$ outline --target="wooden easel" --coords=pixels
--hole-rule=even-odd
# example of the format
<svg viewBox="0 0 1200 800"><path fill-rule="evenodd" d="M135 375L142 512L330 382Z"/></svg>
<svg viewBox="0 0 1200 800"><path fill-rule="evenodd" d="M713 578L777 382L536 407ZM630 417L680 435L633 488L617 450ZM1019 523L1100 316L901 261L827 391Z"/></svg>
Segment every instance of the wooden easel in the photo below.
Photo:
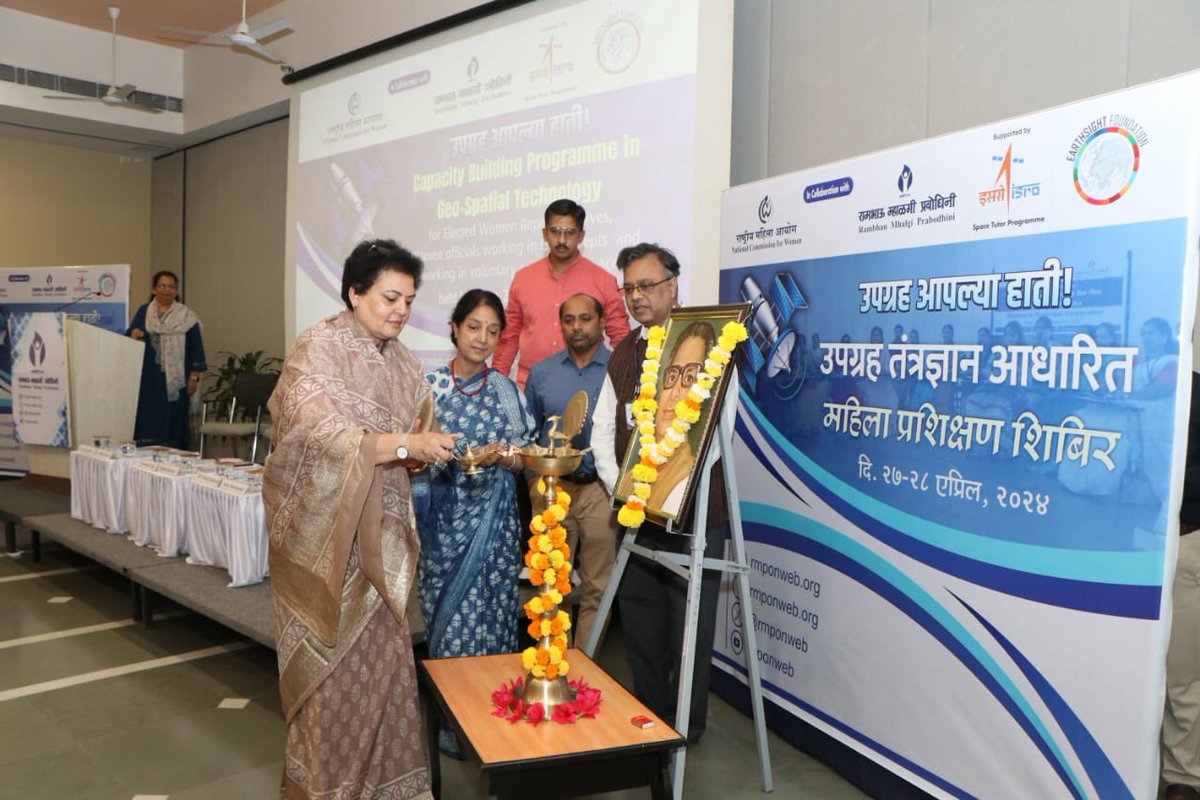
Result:
<svg viewBox="0 0 1200 800"><path fill-rule="evenodd" d="M686 738L688 732L703 569L710 569L734 575L741 607L746 610L743 627L746 644L743 655L748 676L757 747L764 792L773 792L773 785L766 731L761 680L757 658L756 636L750 613L749 566L745 548L736 481L732 461L732 438L736 400L731 404L720 409L717 439L708 450L695 498L694 532L690 553L685 555L649 549L635 543L636 530L627 528L609 581L598 609L598 618L582 648L592 659L607 623L616 592L631 553L658 563L687 580L687 608L678 687L676 729ZM729 509L733 560L705 558L708 501L712 468L719 458L722 465ZM686 751L684 746L674 753L670 767L673 798L682 800ZM666 528L669 533L682 533L675 530L673 519Z"/></svg>

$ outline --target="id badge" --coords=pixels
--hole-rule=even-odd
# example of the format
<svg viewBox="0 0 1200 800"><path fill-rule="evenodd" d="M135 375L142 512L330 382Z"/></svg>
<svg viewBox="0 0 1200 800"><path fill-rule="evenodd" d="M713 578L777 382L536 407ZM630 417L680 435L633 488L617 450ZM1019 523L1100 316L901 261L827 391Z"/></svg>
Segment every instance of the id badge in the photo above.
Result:
<svg viewBox="0 0 1200 800"><path fill-rule="evenodd" d="M635 426L635 420L632 408L632 402L624 404L626 426L631 428Z"/></svg>

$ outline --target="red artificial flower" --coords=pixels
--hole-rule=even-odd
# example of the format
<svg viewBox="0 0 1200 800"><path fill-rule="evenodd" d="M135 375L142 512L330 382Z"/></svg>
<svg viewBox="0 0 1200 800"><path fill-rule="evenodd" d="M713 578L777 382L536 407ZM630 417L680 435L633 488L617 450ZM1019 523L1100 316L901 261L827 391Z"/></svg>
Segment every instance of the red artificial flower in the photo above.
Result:
<svg viewBox="0 0 1200 800"><path fill-rule="evenodd" d="M598 707L601 701L601 694L600 690L589 687L586 686L578 691L574 705L577 715L581 717L595 717L599 710Z"/></svg>
<svg viewBox="0 0 1200 800"><path fill-rule="evenodd" d="M573 723L576 718L575 706L571 703L560 703L555 706L553 712L553 721L560 724L566 724Z"/></svg>
<svg viewBox="0 0 1200 800"><path fill-rule="evenodd" d="M535 702L528 707L526 711L526 720L529 724L536 725L542 722L545 718L546 714L544 706L541 702Z"/></svg>
<svg viewBox="0 0 1200 800"><path fill-rule="evenodd" d="M515 723L521 720L526 715L526 707L522 700L516 699L511 707L510 713L504 718L511 723Z"/></svg>

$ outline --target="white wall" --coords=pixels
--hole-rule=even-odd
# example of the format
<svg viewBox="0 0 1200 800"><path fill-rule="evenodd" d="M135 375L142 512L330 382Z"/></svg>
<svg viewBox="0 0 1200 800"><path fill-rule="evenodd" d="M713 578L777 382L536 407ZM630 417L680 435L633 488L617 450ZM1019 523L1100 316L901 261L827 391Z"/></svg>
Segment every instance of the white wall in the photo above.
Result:
<svg viewBox="0 0 1200 800"><path fill-rule="evenodd" d="M734 113L732 183L743 183L1025 113L1200 68L1200 2L1186 0L850 0L737 0L734 103L743 103L746 113ZM759 97L768 95L764 122ZM768 65L765 87L761 85L764 59ZM762 156L764 123L766 127L765 160Z"/></svg>

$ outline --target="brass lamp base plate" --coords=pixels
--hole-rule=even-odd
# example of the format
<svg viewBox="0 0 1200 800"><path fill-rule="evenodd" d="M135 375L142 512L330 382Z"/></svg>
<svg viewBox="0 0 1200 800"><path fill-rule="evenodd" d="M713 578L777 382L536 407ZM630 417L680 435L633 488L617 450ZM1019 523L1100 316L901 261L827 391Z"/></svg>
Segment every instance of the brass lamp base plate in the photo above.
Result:
<svg viewBox="0 0 1200 800"><path fill-rule="evenodd" d="M548 717L552 712L555 706L559 704L573 702L576 696L576 690L569 685L566 676L560 676L554 679L538 678L529 673L526 677L523 685L517 694L521 700L528 705L538 702L542 704Z"/></svg>

